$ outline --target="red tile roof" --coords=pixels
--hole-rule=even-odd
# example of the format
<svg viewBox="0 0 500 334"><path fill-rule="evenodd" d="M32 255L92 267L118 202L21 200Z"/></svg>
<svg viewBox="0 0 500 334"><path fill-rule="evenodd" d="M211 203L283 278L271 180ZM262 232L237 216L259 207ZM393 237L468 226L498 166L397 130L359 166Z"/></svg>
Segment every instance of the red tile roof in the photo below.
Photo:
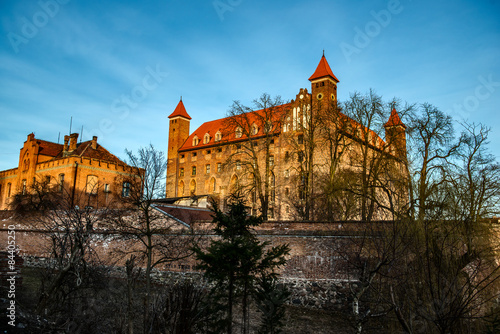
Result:
<svg viewBox="0 0 500 334"><path fill-rule="evenodd" d="M178 116L186 118L190 120L192 119L187 112L181 99L174 111L168 118L178 117Z"/></svg>
<svg viewBox="0 0 500 334"><path fill-rule="evenodd" d="M333 73L324 55L323 55L317 67L315 72L313 74L309 79L309 81L310 81L324 77L329 76L333 78L336 82L340 82L339 81Z"/></svg>
<svg viewBox="0 0 500 334"><path fill-rule="evenodd" d="M98 143L96 149L91 149L92 141L87 141L77 144L77 148L72 152L71 152L69 156L74 156L91 158L121 164L125 164L124 162L100 145ZM64 147L63 145L43 140L37 140L36 140L39 146L39 154L52 157L55 159L63 158L63 151Z"/></svg>
<svg viewBox="0 0 500 334"><path fill-rule="evenodd" d="M406 129L406 125L402 122L395 108L393 108L393 109L390 116L388 121L385 123L384 127L399 126L401 126Z"/></svg>
<svg viewBox="0 0 500 334"><path fill-rule="evenodd" d="M63 145L43 140L37 140L37 142L39 146L39 154L52 157L56 157L60 155L62 153L63 149Z"/></svg>
<svg viewBox="0 0 500 334"><path fill-rule="evenodd" d="M255 123L258 127L258 132L254 135L257 137L264 135L264 130L262 126L263 121L262 120L264 110L259 110L244 114L245 116L240 115L228 117L204 123L191 134L178 151L187 151L193 149L199 149L205 147L211 147L221 143L226 144L229 142L235 142L246 139L248 137L243 133L242 138L236 138L236 122L232 122L230 118L243 117L247 117L239 123L248 122L249 127L250 126ZM290 107L290 102L276 107L283 111ZM215 142L215 136L217 132L221 132L222 138L220 142ZM278 111L272 113L276 120L282 113ZM208 133L211 139L206 143L204 141L204 136ZM193 140L195 136L199 139L198 145L194 146L193 144ZM281 129L276 128L276 133L280 133Z"/></svg>

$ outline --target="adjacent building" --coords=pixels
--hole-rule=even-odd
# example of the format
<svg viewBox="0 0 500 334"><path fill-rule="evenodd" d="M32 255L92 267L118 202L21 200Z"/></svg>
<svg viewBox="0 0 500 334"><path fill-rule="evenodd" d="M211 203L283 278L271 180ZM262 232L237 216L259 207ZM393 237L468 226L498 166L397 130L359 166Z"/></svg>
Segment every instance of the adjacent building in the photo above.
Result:
<svg viewBox="0 0 500 334"><path fill-rule="evenodd" d="M126 164L99 144L95 135L91 141L78 142L78 133L73 133L64 137L64 145L36 138L32 132L28 137L20 151L18 167L0 172L0 210L10 209L15 196L33 193L34 189L42 185L49 191L59 192L75 205L92 207L97 208L108 205L116 200L130 195L130 179L136 179L142 171Z"/></svg>

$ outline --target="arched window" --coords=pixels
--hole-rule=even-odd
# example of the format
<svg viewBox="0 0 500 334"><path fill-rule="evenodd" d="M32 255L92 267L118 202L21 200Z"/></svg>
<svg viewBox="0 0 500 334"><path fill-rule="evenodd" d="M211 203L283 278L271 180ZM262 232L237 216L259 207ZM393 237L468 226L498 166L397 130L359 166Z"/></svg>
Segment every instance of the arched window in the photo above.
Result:
<svg viewBox="0 0 500 334"><path fill-rule="evenodd" d="M195 195L196 193L196 182L193 178L190 183L190 195Z"/></svg>
<svg viewBox="0 0 500 334"><path fill-rule="evenodd" d="M233 175L230 182L230 191L233 192L237 190L238 189L239 181L237 175Z"/></svg>
<svg viewBox="0 0 500 334"><path fill-rule="evenodd" d="M204 144L208 144L209 143L211 138L209 134L207 132L204 136L203 142Z"/></svg>
<svg viewBox="0 0 500 334"><path fill-rule="evenodd" d="M216 192L216 180L213 176L210 180L209 185L209 192L214 193Z"/></svg>
<svg viewBox="0 0 500 334"><path fill-rule="evenodd" d="M184 181L181 180L179 183L178 194L178 196L183 196L184 194L184 188L185 186Z"/></svg>
<svg viewBox="0 0 500 334"><path fill-rule="evenodd" d="M192 146L193 144L193 146L197 146L199 143L199 138L195 135L193 138Z"/></svg>

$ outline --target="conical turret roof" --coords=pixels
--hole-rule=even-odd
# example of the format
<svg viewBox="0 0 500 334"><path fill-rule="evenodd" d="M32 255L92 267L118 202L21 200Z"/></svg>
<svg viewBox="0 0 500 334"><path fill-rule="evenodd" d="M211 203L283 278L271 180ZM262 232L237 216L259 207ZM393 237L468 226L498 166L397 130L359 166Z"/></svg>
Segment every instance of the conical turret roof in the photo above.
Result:
<svg viewBox="0 0 500 334"><path fill-rule="evenodd" d="M395 108L393 108L391 112L391 114L388 121L385 123L384 127L401 126L406 129L406 125L402 122Z"/></svg>
<svg viewBox="0 0 500 334"><path fill-rule="evenodd" d="M192 119L187 112L182 101L182 97L181 99L174 111L168 118L179 117L183 117L189 120L191 120Z"/></svg>
<svg viewBox="0 0 500 334"><path fill-rule="evenodd" d="M310 76L309 81L312 81L320 78L329 76L335 80L336 82L340 82L339 81L333 73L327 61L325 55L324 57L324 53L315 71L311 77Z"/></svg>

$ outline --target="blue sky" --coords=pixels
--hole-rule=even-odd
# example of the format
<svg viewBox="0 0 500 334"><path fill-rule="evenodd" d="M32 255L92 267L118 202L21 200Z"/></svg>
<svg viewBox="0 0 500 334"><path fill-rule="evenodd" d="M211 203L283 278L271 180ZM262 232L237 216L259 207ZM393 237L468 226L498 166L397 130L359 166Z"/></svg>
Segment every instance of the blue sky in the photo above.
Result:
<svg viewBox="0 0 500 334"><path fill-rule="evenodd" d="M301 87L310 88L308 78L314 71L324 51L331 68L340 81L338 98L342 101L355 91L366 92L371 88L388 100L397 97L410 103L429 102L448 112L458 121L481 122L493 128L490 137L492 152L500 158L500 0L456 1L289 1L224 0L182 1L178 0L144 1L43 0L39 1L0 0L0 170L17 167L19 150L31 131L38 138L55 142L69 132L70 118L73 132L83 131L83 141L97 134L99 143L123 159L125 148L133 150L151 143L166 152L168 116L175 108L181 95L188 112L192 117L191 131L206 121L224 117L233 99L248 104L265 92L289 100L295 97Z"/></svg>

